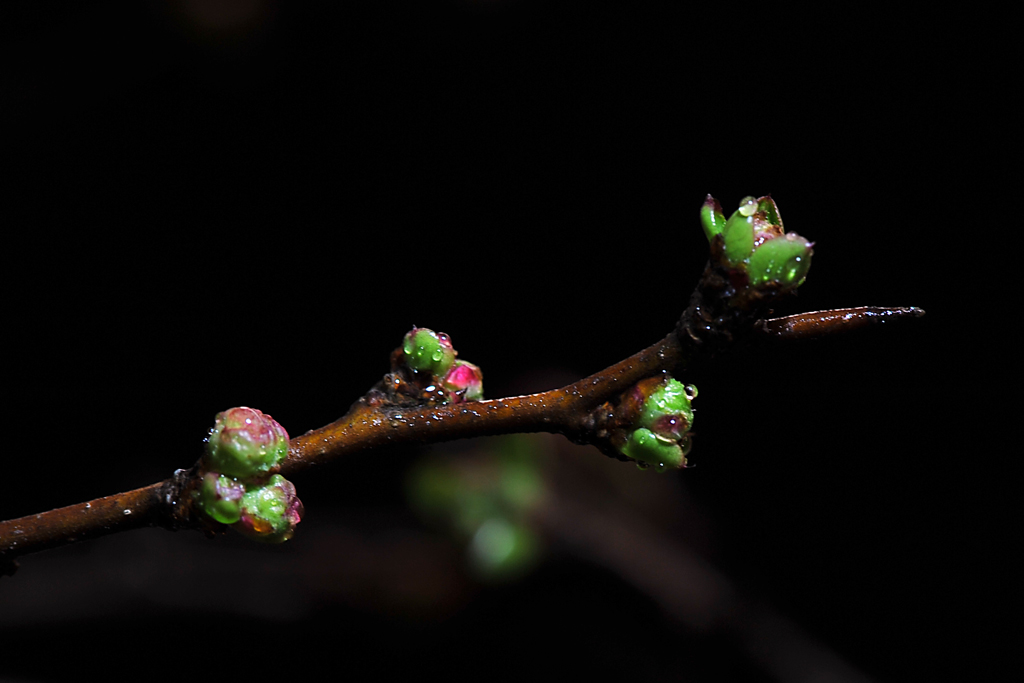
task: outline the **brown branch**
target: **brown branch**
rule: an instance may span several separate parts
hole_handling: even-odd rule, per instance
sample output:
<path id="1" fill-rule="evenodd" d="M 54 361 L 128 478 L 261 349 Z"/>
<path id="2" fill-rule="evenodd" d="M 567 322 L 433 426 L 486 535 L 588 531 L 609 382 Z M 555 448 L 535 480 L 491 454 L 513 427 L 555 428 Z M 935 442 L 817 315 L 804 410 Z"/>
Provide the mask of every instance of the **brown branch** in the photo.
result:
<path id="1" fill-rule="evenodd" d="M 544 431 L 564 434 L 575 440 L 586 440 L 591 410 L 643 378 L 677 365 L 682 355 L 677 337 L 673 334 L 662 341 L 598 373 L 560 389 L 524 396 L 412 409 L 394 407 L 366 410 L 358 403 L 342 418 L 324 427 L 290 439 L 288 457 L 278 468 L 286 476 L 332 459 L 385 445 L 436 442 L 488 435 Z M 162 526 L 168 528 L 217 528 L 191 511 L 189 472 L 181 470 L 171 479 L 139 489 L 0 523 L 0 559 L 14 557 L 71 543 L 144 526 Z"/>
<path id="2" fill-rule="evenodd" d="M 330 425 L 290 439 L 288 457 L 277 469 L 283 474 L 291 474 L 330 460 L 385 445 L 435 442 L 489 435 L 539 431 L 562 434 L 579 443 L 592 443 L 614 457 L 621 457 L 607 440 L 607 422 L 613 418 L 606 406 L 638 381 L 662 372 L 681 373 L 696 360 L 704 360 L 731 346 L 735 340 L 747 337 L 789 339 L 820 337 L 894 319 L 923 315 L 917 308 L 866 308 L 823 311 L 767 320 L 759 317 L 775 293 L 736 292 L 727 272 L 709 264 L 676 330 L 663 340 L 606 369 L 560 389 L 524 396 L 422 407 L 371 404 L 365 397 L 356 402 L 346 415 Z M 201 529 L 212 533 L 224 528 L 192 508 L 191 492 L 196 483 L 196 468 L 178 471 L 169 480 L 143 488 L 0 523 L 0 574 L 14 572 L 17 556 L 143 526 Z"/>
<path id="3" fill-rule="evenodd" d="M 331 424 L 290 440 L 289 457 L 280 467 L 281 474 L 289 474 L 341 456 L 384 445 L 441 441 L 500 434 L 535 432 L 561 433 L 576 441 L 590 440 L 594 428 L 592 410 L 640 380 L 664 370 L 679 370 L 684 353 L 677 336 L 673 333 L 660 342 L 602 371 L 559 389 L 530 395 L 413 409 L 390 407 L 374 410 L 350 410 L 348 414 Z"/>
<path id="4" fill-rule="evenodd" d="M 855 307 L 857 308 L 836 309 L 811 312 L 767 320 L 761 329 L 763 333 L 780 340 L 809 340 L 862 329 L 875 325 L 921 317 L 926 313 L 923 309 L 916 307 Z"/>
<path id="5" fill-rule="evenodd" d="M 165 486 L 162 482 L 137 489 L 0 523 L 0 552 L 15 555 L 25 554 L 122 531 L 159 524 L 167 504 L 160 495 Z"/>

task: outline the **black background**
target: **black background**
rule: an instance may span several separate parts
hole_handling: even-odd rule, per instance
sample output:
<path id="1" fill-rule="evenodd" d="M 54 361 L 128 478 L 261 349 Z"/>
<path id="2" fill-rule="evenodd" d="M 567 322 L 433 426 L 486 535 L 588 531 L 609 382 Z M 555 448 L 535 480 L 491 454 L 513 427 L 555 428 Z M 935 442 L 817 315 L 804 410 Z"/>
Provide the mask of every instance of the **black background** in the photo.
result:
<path id="1" fill-rule="evenodd" d="M 5 3 L 3 98 L 5 479 L 0 518 L 15 517 L 151 483 L 194 461 L 214 413 L 240 403 L 269 411 L 294 434 L 331 422 L 387 369 L 387 354 L 414 323 L 448 331 L 463 356 L 484 367 L 488 397 L 551 388 L 550 379 L 587 375 L 659 339 L 673 326 L 707 257 L 696 211 L 709 191 L 729 209 L 744 195 L 773 193 L 788 227 L 817 242 L 810 278 L 786 312 L 858 305 L 918 305 L 929 312 L 921 321 L 853 337 L 735 359 L 685 378 L 701 387 L 695 469 L 677 474 L 714 529 L 709 560 L 866 674 L 881 680 L 944 678 L 967 668 L 984 672 L 1009 642 L 1002 550 L 1011 543 L 999 518 L 1006 453 L 989 446 L 979 361 L 1018 365 L 990 347 L 970 290 L 982 236 L 969 230 L 991 203 L 976 179 L 991 130 L 969 106 L 983 86 L 984 56 L 967 59 L 966 31 L 932 19 L 833 7 L 798 16 L 595 3 L 152 3 L 130 5 Z M 647 679 L 762 680 L 732 643 L 679 631 L 644 642 L 658 608 L 605 571 L 574 560 L 554 560 L 524 583 L 481 591 L 468 608 L 441 622 L 419 622 L 341 605 L 257 619 L 146 594 L 111 609 L 75 609 L 78 570 L 89 557 L 118 550 L 106 540 L 24 559 L 16 577 L 0 579 L 0 607 L 43 567 L 68 606 L 9 608 L 2 636 L 14 649 L 57 642 L 63 657 L 4 656 L 1 673 L 25 680 L 61 680 L 89 668 L 153 667 L 168 678 L 214 651 L 225 665 L 389 677 L 436 670 L 455 677 L 610 673 Z M 359 518 L 370 535 L 380 519 L 402 518 L 402 475 L 418 451 L 409 449 L 294 477 L 310 516 Z M 278 561 L 301 543 L 303 527 L 293 543 L 268 551 Z M 199 539 L 201 555 L 232 543 Z M 197 540 L 157 531 L 171 547 Z M 118 558 L 129 582 L 133 556 Z"/>

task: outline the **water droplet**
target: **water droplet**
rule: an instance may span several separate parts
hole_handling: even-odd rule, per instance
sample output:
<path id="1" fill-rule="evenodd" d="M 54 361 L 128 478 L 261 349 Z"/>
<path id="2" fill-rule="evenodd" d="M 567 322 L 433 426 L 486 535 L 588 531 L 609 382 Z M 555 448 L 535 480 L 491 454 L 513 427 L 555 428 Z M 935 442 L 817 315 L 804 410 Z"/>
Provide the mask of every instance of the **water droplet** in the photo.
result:
<path id="1" fill-rule="evenodd" d="M 131 514 L 131 510 L 129 509 L 125 509 L 123 512 L 124 516 L 125 514 L 126 516 Z"/>
<path id="2" fill-rule="evenodd" d="M 90 509 L 91 507 L 91 503 L 86 503 L 85 506 L 86 509 Z"/>
<path id="3" fill-rule="evenodd" d="M 695 399 L 698 395 L 698 390 L 696 386 L 692 384 L 688 384 L 684 388 L 686 395 L 689 400 Z"/>
<path id="4" fill-rule="evenodd" d="M 745 217 L 749 217 L 755 213 L 757 209 L 757 200 L 751 196 L 747 196 L 740 201 L 739 209 L 738 210 L 740 214 Z"/>

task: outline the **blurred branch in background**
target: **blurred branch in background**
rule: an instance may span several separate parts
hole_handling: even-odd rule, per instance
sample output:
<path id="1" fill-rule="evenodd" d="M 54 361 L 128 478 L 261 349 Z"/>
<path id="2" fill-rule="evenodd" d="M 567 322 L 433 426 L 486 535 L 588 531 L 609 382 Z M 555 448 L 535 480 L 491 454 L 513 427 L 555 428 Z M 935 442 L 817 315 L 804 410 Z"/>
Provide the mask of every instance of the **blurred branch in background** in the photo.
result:
<path id="1" fill-rule="evenodd" d="M 439 447 L 413 471 L 409 489 L 414 506 L 435 519 L 443 519 L 465 545 L 465 564 L 483 581 L 502 581 L 521 576 L 538 564 L 542 537 L 552 552 L 569 552 L 607 569 L 658 604 L 678 626 L 689 632 L 717 632 L 727 635 L 737 648 L 778 681 L 866 681 L 871 680 L 770 606 L 748 597 L 740 586 L 709 563 L 685 539 L 702 537 L 708 533 L 678 478 L 624 476 L 621 466 L 589 457 L 586 449 L 546 434 L 506 436 L 477 441 L 467 447 Z"/>
<path id="2" fill-rule="evenodd" d="M 623 632 L 606 634 L 617 647 L 630 648 L 685 637 L 723 637 L 731 649 L 776 681 L 824 680 L 853 682 L 869 680 L 775 609 L 750 595 L 703 556 L 712 542 L 708 519 L 688 494 L 682 479 L 650 476 L 555 436 L 540 434 L 485 438 L 432 448 L 408 473 L 408 491 L 412 507 L 444 534 L 435 534 L 398 509 L 379 508 L 315 519 L 299 540 L 279 548 L 261 547 L 231 536 L 214 545 L 196 534 L 172 535 L 155 528 L 103 539 L 95 559 L 67 562 L 66 553 L 88 553 L 89 546 L 72 546 L 37 558 L 34 570 L 18 577 L 18 590 L 0 593 L 0 629 L 11 632 L 149 610 L 202 618 L 222 625 L 270 623 L 276 632 L 325 612 L 355 610 L 367 618 L 436 625 L 449 623 L 490 593 L 515 587 L 548 561 L 569 555 L 602 568 L 660 607 L 668 621 L 644 624 L 643 628 L 664 633 Z M 587 618 L 587 614 L 565 616 L 570 623 Z M 601 594 L 590 597 L 599 607 Z"/>

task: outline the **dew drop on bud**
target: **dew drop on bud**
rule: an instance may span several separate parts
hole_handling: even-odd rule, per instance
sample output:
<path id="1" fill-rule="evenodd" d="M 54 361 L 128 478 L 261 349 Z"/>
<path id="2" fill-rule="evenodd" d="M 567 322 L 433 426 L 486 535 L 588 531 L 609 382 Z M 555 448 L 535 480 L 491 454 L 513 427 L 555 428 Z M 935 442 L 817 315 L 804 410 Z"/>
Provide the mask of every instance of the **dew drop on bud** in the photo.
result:
<path id="1" fill-rule="evenodd" d="M 741 200 L 738 210 L 741 215 L 745 217 L 748 217 L 754 214 L 757 210 L 757 200 L 751 196 L 747 196 Z"/>
<path id="2" fill-rule="evenodd" d="M 698 390 L 696 386 L 692 384 L 687 384 L 684 389 L 687 397 L 691 401 L 698 396 Z"/>

